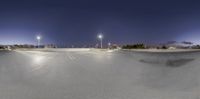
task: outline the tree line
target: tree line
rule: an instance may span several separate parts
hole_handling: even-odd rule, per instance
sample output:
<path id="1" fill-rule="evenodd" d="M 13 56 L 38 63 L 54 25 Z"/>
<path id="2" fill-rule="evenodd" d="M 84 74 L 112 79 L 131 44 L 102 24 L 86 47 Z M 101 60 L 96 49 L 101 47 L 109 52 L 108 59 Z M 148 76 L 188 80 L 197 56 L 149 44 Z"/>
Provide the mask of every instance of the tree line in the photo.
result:
<path id="1" fill-rule="evenodd" d="M 122 49 L 145 49 L 145 45 L 143 44 L 133 44 L 131 45 L 126 45 L 122 46 Z"/>

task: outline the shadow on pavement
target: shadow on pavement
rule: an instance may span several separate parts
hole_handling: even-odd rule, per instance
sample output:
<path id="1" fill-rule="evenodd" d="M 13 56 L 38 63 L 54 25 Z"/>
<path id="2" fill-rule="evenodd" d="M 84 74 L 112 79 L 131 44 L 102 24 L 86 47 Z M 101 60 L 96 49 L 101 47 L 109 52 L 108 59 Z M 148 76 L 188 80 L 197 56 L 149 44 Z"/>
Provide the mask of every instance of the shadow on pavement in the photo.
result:
<path id="1" fill-rule="evenodd" d="M 154 60 L 142 59 L 138 60 L 142 63 L 153 64 L 163 64 L 169 67 L 179 67 L 185 65 L 190 62 L 196 59 L 183 59 L 169 60 L 171 59 L 164 61 Z"/>

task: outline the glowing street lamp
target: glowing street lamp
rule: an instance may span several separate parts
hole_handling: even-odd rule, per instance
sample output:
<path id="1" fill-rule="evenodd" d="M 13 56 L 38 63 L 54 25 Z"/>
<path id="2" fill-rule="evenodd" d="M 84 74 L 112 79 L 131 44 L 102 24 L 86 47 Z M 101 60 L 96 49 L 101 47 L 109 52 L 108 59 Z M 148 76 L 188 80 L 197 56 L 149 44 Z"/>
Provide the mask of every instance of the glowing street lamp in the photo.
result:
<path id="1" fill-rule="evenodd" d="M 99 34 L 98 36 L 99 40 L 100 38 L 101 48 L 103 48 L 102 43 L 103 39 L 103 35 L 101 34 Z"/>
<path id="2" fill-rule="evenodd" d="M 109 49 L 111 47 L 111 43 L 109 41 L 108 46 Z"/>
<path id="3" fill-rule="evenodd" d="M 37 40 L 37 45 L 39 49 L 41 38 L 42 37 L 38 35 L 36 38 Z"/>

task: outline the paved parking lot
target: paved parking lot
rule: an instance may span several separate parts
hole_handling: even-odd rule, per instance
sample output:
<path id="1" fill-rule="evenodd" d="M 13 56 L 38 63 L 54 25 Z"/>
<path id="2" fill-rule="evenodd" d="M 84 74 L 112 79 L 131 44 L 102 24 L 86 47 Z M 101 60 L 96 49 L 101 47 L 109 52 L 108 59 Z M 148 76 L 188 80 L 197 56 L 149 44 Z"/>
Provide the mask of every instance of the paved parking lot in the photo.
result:
<path id="1" fill-rule="evenodd" d="M 3 99 L 200 99 L 199 91 L 200 93 L 200 52 L 188 53 L 152 53 L 120 51 L 100 51 L 96 50 L 80 51 L 79 50 L 73 51 L 0 51 L 0 98 Z"/>

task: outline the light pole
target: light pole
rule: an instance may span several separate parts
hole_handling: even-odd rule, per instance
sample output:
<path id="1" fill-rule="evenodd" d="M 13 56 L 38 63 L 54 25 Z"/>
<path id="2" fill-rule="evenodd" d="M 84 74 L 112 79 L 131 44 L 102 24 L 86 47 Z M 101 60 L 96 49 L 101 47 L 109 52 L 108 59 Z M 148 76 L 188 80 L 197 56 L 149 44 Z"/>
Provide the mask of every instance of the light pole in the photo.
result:
<path id="1" fill-rule="evenodd" d="M 103 43 L 103 35 L 101 34 L 99 34 L 98 37 L 100 40 L 101 48 L 103 48 L 102 41 Z"/>
<path id="2" fill-rule="evenodd" d="M 111 47 L 111 43 L 109 41 L 108 45 L 108 49 L 112 48 Z"/>
<path id="3" fill-rule="evenodd" d="M 38 35 L 36 38 L 37 40 L 37 45 L 39 49 L 41 38 L 42 37 Z"/>

